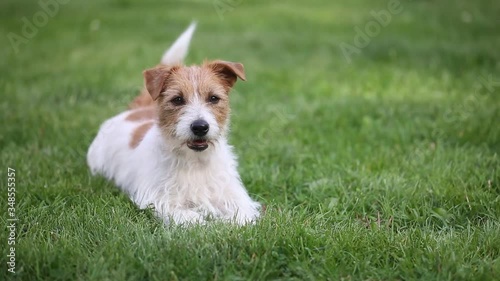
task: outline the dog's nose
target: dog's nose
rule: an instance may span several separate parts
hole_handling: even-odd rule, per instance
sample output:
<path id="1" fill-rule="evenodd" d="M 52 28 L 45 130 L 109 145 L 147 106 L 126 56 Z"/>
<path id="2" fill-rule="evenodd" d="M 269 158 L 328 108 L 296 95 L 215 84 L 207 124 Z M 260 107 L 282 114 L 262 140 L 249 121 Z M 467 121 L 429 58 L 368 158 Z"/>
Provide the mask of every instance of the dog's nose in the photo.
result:
<path id="1" fill-rule="evenodd" d="M 200 119 L 193 122 L 190 127 L 192 132 L 197 136 L 201 137 L 206 135 L 209 130 L 209 124 L 205 121 Z"/>

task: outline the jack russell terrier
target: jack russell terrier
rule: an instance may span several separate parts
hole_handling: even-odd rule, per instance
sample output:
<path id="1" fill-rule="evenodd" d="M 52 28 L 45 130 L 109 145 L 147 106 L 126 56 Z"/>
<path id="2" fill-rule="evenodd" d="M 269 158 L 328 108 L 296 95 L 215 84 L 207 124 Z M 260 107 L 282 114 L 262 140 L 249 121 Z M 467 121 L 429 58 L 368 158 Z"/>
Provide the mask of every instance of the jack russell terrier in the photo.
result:
<path id="1" fill-rule="evenodd" d="M 204 223 L 212 219 L 244 224 L 255 221 L 259 216 L 260 204 L 251 199 L 242 183 L 237 168 L 237 161 L 227 140 L 230 113 L 229 93 L 238 78 L 245 81 L 243 64 L 219 60 L 206 62 L 201 65 L 183 66 L 182 62 L 187 53 L 195 26 L 194 22 L 188 28 L 163 55 L 160 65 L 144 71 L 145 88 L 141 93 L 130 105 L 128 110 L 109 119 L 102 124 L 96 137 L 88 150 L 87 161 L 92 173 L 97 173 L 116 183 L 141 208 L 153 207 L 156 214 L 166 222 L 174 222 L 180 224 Z"/>

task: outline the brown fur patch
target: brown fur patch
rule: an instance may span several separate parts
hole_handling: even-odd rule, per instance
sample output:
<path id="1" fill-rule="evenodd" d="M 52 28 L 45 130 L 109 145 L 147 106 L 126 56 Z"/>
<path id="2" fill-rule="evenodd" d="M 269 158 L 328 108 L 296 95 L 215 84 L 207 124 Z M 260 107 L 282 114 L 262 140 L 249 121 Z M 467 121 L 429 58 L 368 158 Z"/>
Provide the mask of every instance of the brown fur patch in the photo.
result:
<path id="1" fill-rule="evenodd" d="M 129 105 L 130 110 L 131 109 L 133 109 L 150 106 L 154 105 L 154 102 L 151 96 L 147 90 L 148 89 L 142 89 L 140 95 L 135 98 Z"/>
<path id="2" fill-rule="evenodd" d="M 212 69 L 213 72 L 216 73 L 218 78 L 224 83 L 227 88 L 231 88 L 239 77 L 242 81 L 246 81 L 246 79 L 244 70 L 244 66 L 240 63 L 229 62 L 225 61 L 217 60 L 210 62 L 205 62 L 203 66 Z"/>
<path id="3" fill-rule="evenodd" d="M 153 126 L 154 122 L 147 122 L 145 123 L 144 123 L 139 126 L 133 131 L 131 139 L 129 143 L 130 148 L 132 148 L 133 149 L 137 147 L 144 138 L 146 134 L 152 126 Z"/>
<path id="4" fill-rule="evenodd" d="M 174 66 L 158 65 L 157 67 L 149 69 L 143 71 L 143 75 L 145 79 L 145 86 L 152 99 L 156 100 L 165 89 L 168 83 L 169 78 L 173 72 L 179 68 L 179 66 Z"/>
<path id="5" fill-rule="evenodd" d="M 154 106 L 147 106 L 149 107 L 145 107 L 135 110 L 127 116 L 125 120 L 134 122 L 141 121 L 154 120 L 157 116 L 157 108 Z"/>

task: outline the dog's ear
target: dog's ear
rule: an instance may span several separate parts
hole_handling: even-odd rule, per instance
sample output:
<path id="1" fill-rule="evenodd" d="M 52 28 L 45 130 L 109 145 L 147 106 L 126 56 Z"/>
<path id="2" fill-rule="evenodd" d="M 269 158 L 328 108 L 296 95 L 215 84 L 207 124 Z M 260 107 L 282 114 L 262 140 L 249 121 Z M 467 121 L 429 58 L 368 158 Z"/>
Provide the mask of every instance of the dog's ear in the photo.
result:
<path id="1" fill-rule="evenodd" d="M 153 100 L 156 100 L 159 96 L 165 89 L 167 80 L 175 68 L 176 67 L 158 66 L 157 67 L 145 70 L 143 73 L 146 88 Z"/>
<path id="2" fill-rule="evenodd" d="M 235 83 L 238 77 L 245 82 L 246 80 L 245 73 L 243 64 L 239 63 L 218 60 L 208 63 L 208 67 L 218 75 L 226 84 L 230 89 Z"/>

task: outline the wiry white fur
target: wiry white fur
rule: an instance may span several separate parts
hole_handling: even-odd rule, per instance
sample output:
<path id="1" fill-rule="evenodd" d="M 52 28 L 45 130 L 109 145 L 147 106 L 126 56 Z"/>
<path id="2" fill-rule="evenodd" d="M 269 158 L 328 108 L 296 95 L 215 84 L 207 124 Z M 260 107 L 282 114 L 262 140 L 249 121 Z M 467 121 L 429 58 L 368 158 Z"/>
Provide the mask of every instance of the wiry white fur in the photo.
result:
<path id="1" fill-rule="evenodd" d="M 130 148 L 129 143 L 133 132 L 142 122 L 125 120 L 132 110 L 124 112 L 104 122 L 88 151 L 87 162 L 93 174 L 98 173 L 115 182 L 123 190 L 128 193 L 133 201 L 141 208 L 152 206 L 157 214 L 166 222 L 173 220 L 178 223 L 202 223 L 208 218 L 222 219 L 242 224 L 254 221 L 259 215 L 259 204 L 250 198 L 241 181 L 237 169 L 237 162 L 225 135 L 227 128 L 219 128 L 214 116 L 201 101 L 194 101 L 185 107 L 186 111 L 180 118 L 176 126 L 174 138 L 162 134 L 156 122 L 136 148 Z M 210 129 L 207 135 L 210 145 L 205 151 L 197 152 L 186 147 L 186 140 L 194 138 L 190 129 L 190 124 L 197 119 L 203 119 L 209 123 Z M 175 54 L 179 54 L 188 50 L 177 50 Z M 188 47 L 189 41 L 182 44 L 184 48 Z"/>
<path id="2" fill-rule="evenodd" d="M 172 45 L 164 54 L 160 62 L 165 65 L 172 65 L 181 64 L 184 60 L 187 55 L 191 39 L 196 27 L 196 23 L 192 22 L 188 28 L 184 31 Z"/>

